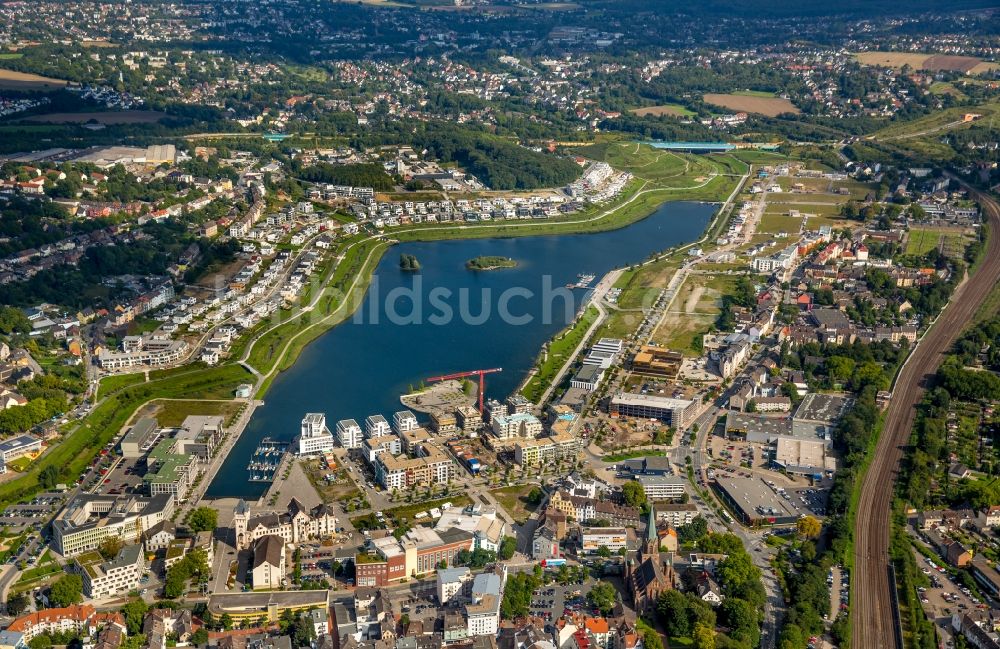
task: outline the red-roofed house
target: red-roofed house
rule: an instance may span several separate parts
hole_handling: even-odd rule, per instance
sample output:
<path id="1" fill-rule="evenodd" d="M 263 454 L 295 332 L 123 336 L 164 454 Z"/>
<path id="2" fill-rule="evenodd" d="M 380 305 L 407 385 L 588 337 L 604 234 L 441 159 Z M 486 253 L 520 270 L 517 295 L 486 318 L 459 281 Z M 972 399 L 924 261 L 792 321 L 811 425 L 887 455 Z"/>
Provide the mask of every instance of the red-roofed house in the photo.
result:
<path id="1" fill-rule="evenodd" d="M 92 635 L 102 626 L 112 622 L 124 625 L 124 619 L 120 613 L 97 613 L 93 605 L 85 604 L 62 608 L 46 609 L 15 619 L 6 630 L 22 633 L 26 642 L 41 634 L 71 632 L 86 635 Z"/>

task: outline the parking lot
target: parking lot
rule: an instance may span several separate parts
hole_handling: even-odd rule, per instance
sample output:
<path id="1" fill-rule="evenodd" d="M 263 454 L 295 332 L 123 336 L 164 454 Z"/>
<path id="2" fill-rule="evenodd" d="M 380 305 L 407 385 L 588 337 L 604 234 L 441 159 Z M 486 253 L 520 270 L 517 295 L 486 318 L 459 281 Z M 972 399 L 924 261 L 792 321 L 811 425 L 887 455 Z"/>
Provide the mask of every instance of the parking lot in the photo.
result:
<path id="1" fill-rule="evenodd" d="M 951 615 L 980 608 L 988 608 L 987 604 L 982 601 L 972 592 L 950 577 L 941 560 L 932 560 L 914 550 L 915 559 L 918 567 L 930 582 L 930 586 L 920 586 L 918 590 L 922 604 L 927 615 L 938 626 L 938 631 L 945 639 L 943 646 L 950 646 L 947 641 L 951 635 Z"/>
<path id="2" fill-rule="evenodd" d="M 64 496 L 58 493 L 49 492 L 41 494 L 28 503 L 11 505 L 4 510 L 0 516 L 0 526 L 7 528 L 7 533 L 20 533 L 29 528 L 40 529 L 49 518 L 61 507 Z"/>

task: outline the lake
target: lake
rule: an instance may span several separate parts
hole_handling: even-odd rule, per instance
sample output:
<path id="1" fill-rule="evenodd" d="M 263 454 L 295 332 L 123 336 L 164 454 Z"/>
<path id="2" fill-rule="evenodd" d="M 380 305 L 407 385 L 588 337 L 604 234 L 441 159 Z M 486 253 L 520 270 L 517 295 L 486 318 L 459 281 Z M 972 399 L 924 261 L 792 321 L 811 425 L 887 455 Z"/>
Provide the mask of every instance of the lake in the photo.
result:
<path id="1" fill-rule="evenodd" d="M 288 442 L 297 435 L 305 412 L 323 412 L 332 431 L 337 420 L 352 418 L 361 424 L 368 415 L 379 413 L 391 421 L 392 413 L 403 409 L 398 397 L 429 376 L 502 366 L 503 372 L 487 376 L 486 397 L 504 399 L 519 386 L 544 343 L 570 322 L 586 296 L 586 291 L 565 289 L 582 274 L 594 274 L 598 280 L 610 270 L 643 261 L 653 253 L 700 238 L 717 205 L 691 202 L 664 203 L 649 217 L 620 229 L 601 233 L 406 243 L 395 246 L 379 262 L 366 298 L 357 313 L 307 346 L 292 368 L 276 377 L 256 412 L 205 494 L 208 498 L 239 497 L 254 501 L 265 492 L 267 484 L 249 482 L 246 466 L 259 441 L 267 436 Z M 516 268 L 477 272 L 465 269 L 466 261 L 481 255 L 506 256 L 519 262 Z M 399 269 L 400 254 L 414 255 L 422 267 L 416 274 Z"/>

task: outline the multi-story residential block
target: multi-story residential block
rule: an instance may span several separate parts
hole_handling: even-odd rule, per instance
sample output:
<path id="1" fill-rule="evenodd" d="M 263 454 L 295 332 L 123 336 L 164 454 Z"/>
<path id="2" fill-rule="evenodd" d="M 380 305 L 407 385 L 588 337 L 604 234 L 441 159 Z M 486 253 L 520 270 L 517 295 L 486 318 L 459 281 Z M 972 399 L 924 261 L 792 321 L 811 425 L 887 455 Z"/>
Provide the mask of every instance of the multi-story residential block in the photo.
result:
<path id="1" fill-rule="evenodd" d="M 472 573 L 468 567 L 457 567 L 455 568 L 438 569 L 436 577 L 437 581 L 437 592 L 439 603 L 442 607 L 453 598 L 459 595 L 467 595 L 472 583 Z"/>
<path id="2" fill-rule="evenodd" d="M 345 419 L 337 422 L 336 429 L 337 438 L 342 447 L 348 449 L 353 449 L 360 448 L 363 440 L 362 429 L 354 419 Z"/>
<path id="3" fill-rule="evenodd" d="M 395 412 L 393 418 L 393 427 L 397 434 L 412 430 L 419 426 L 417 419 L 413 412 L 406 410 Z"/>
<path id="4" fill-rule="evenodd" d="M 104 625 L 117 624 L 124 626 L 124 617 L 119 613 L 98 613 L 90 603 L 62 608 L 50 608 L 31 613 L 15 619 L 6 629 L 9 632 L 22 634 L 22 640 L 26 643 L 40 635 L 46 634 L 69 633 L 91 636 L 97 633 L 98 629 Z"/>
<path id="5" fill-rule="evenodd" d="M 326 425 L 325 415 L 321 413 L 307 413 L 301 423 L 301 431 L 297 440 L 297 451 L 299 455 L 309 455 L 328 452 L 334 448 L 334 438 Z"/>
<path id="6" fill-rule="evenodd" d="M 122 351 L 102 350 L 98 355 L 98 363 L 103 369 L 112 371 L 147 366 L 154 367 L 174 364 L 183 360 L 188 350 L 188 344 L 181 340 L 172 340 L 168 338 L 159 338 L 148 336 L 128 336 L 123 343 Z"/>
<path id="7" fill-rule="evenodd" d="M 392 430 L 387 420 L 380 414 L 375 414 L 366 418 L 365 423 L 365 434 L 367 438 L 372 439 L 391 434 Z"/>
<path id="8" fill-rule="evenodd" d="M 501 563 L 497 573 L 482 573 L 475 576 L 471 591 L 471 597 L 472 601 L 465 606 L 468 636 L 494 636 L 499 632 L 500 609 L 506 577 L 506 566 Z"/>
<path id="9" fill-rule="evenodd" d="M 491 427 L 494 435 L 497 439 L 504 440 L 516 438 L 534 439 L 542 432 L 542 422 L 532 414 L 527 412 L 521 412 L 508 415 L 498 415 L 491 418 Z"/>
<path id="10" fill-rule="evenodd" d="M 379 455 L 376 461 L 375 468 L 376 478 L 383 487 L 388 490 L 403 490 L 416 485 L 447 484 L 453 470 L 453 463 L 439 448 L 429 445 L 421 446 L 422 456 L 411 458 L 386 454 Z"/>
<path id="11" fill-rule="evenodd" d="M 574 460 L 582 446 L 582 440 L 569 433 L 559 433 L 550 436 L 535 439 L 517 440 L 514 444 L 514 456 L 515 462 L 523 466 L 536 466 L 561 461 Z"/>

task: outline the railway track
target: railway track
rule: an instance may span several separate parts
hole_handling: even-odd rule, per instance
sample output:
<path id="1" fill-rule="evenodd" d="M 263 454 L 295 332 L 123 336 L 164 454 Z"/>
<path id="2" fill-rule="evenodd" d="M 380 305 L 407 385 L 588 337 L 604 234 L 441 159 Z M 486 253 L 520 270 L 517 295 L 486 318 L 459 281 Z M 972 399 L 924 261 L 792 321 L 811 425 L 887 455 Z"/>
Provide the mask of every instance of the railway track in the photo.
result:
<path id="1" fill-rule="evenodd" d="M 915 407 L 921 399 L 928 379 L 935 373 L 955 339 L 974 316 L 980 305 L 1000 279 L 1000 205 L 990 196 L 967 187 L 972 197 L 978 200 L 991 229 L 983 261 L 970 278 L 958 287 L 952 299 L 919 343 L 898 375 L 882 432 L 876 446 L 871 464 L 863 480 L 855 523 L 854 591 L 851 606 L 853 617 L 853 646 L 865 649 L 878 647 L 888 649 L 903 646 L 894 622 L 888 573 L 891 503 L 903 449 L 909 439 L 916 413 Z"/>

